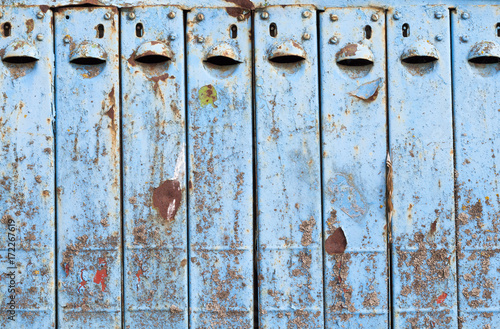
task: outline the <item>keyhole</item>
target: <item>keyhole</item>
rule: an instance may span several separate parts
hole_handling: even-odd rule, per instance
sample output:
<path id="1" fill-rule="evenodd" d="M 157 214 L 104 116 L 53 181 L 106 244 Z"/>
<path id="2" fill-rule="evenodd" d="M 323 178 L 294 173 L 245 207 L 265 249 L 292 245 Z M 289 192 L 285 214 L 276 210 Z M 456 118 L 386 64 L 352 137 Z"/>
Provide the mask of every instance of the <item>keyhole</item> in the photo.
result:
<path id="1" fill-rule="evenodd" d="M 3 33 L 4 37 L 7 37 L 11 35 L 11 24 L 9 22 L 5 22 L 7 23 L 4 23 L 3 28 Z"/>
<path id="2" fill-rule="evenodd" d="M 409 37 L 410 35 L 410 28 L 408 23 L 404 23 L 402 27 L 402 31 L 403 37 Z"/>
<path id="3" fill-rule="evenodd" d="M 142 37 L 144 34 L 144 30 L 143 25 L 142 23 L 138 23 L 137 25 L 136 23 L 136 36 L 138 37 Z"/>
<path id="4" fill-rule="evenodd" d="M 101 24 L 100 23 L 97 27 L 97 37 L 99 38 L 103 38 L 104 36 L 104 26 Z"/>
<path id="5" fill-rule="evenodd" d="M 370 25 L 366 25 L 364 31 L 365 29 L 365 38 L 367 39 L 371 39 L 372 33 L 372 29 Z"/>
<path id="6" fill-rule="evenodd" d="M 271 23 L 270 26 L 270 33 L 271 37 L 276 37 L 278 33 L 277 27 L 275 23 Z"/>
<path id="7" fill-rule="evenodd" d="M 233 24 L 232 26 L 231 24 L 230 31 L 230 38 L 234 39 L 237 38 L 237 26 Z"/>
<path id="8" fill-rule="evenodd" d="M 497 23 L 496 26 L 496 33 L 497 37 L 500 37 L 500 23 Z"/>

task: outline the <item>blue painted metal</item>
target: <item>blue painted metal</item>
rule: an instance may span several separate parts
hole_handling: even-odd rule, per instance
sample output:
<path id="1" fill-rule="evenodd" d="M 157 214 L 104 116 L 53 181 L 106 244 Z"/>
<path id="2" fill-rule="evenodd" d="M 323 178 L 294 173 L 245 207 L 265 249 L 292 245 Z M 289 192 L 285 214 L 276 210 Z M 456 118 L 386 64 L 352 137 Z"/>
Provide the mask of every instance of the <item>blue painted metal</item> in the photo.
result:
<path id="1" fill-rule="evenodd" d="M 0 238 L 0 328 L 50 328 L 55 326 L 55 211 L 53 114 L 53 72 L 54 58 L 52 46 L 51 11 L 43 11 L 38 7 L 21 8 L 17 7 L 1 7 L 0 12 L 4 15 L 0 20 L 2 28 L 6 22 L 11 24 L 11 35 L 0 37 L 0 81 L 1 85 L 0 118 L 0 224 L 2 228 Z M 34 61 L 27 63 L 13 63 L 8 61 L 30 61 L 30 56 Z M 36 13 L 41 13 L 38 19 Z"/>
<path id="2" fill-rule="evenodd" d="M 84 326 L 93 327 L 121 328 L 121 286 L 122 280 L 121 247 L 120 183 L 119 73 L 118 44 L 118 11 L 113 8 L 82 8 L 59 10 L 55 15 L 56 81 L 56 99 L 57 119 L 56 123 L 57 209 L 58 268 L 58 312 L 59 326 L 63 328 Z M 97 58 L 85 58 L 87 65 L 70 63 L 71 56 L 83 43 L 103 48 L 106 54 L 106 63 L 96 64 Z M 99 24 L 103 25 L 104 35 L 99 39 Z M 110 19 L 104 19 L 107 13 Z"/>
<path id="3" fill-rule="evenodd" d="M 188 317 L 187 282 L 187 231 L 186 206 L 185 150 L 184 45 L 183 12 L 177 7 L 152 7 L 130 8 L 121 12 L 121 59 L 123 162 L 124 174 L 123 181 L 124 241 L 125 327 L 136 328 L 154 327 L 161 324 L 163 328 L 176 328 L 187 327 Z"/>
<path id="4" fill-rule="evenodd" d="M 388 32 L 389 134 L 393 173 L 393 200 L 394 210 L 392 219 L 393 253 L 392 269 L 394 328 L 457 327 L 456 265 L 455 247 L 453 143 L 451 97 L 450 29 L 448 8 L 441 6 L 413 6 L 409 7 L 396 7 L 388 12 Z M 427 55 L 430 49 L 435 49 L 439 59 L 434 61 L 429 57 L 412 57 L 413 64 L 403 62 L 402 56 L 415 47 Z M 409 25 L 408 37 L 403 36 L 405 24 Z M 412 53 L 416 56 L 423 53 Z"/>
<path id="5" fill-rule="evenodd" d="M 256 124 L 257 162 L 258 231 L 259 323 L 261 328 L 279 328 L 296 327 L 323 328 L 322 230 L 320 164 L 318 62 L 316 12 L 312 6 L 278 6 L 266 8 L 267 17 L 260 11 L 256 12 L 255 27 Z M 277 48 L 283 48 L 282 55 L 305 53 L 305 57 L 295 63 L 276 63 L 269 60 Z M 274 22 L 277 29 L 277 36 L 272 38 L 270 30 Z M 281 57 L 285 62 L 288 57 Z"/>
<path id="6" fill-rule="evenodd" d="M 324 248 L 325 296 L 326 328 L 347 327 L 388 328 L 388 281 L 385 194 L 385 161 L 387 150 L 386 125 L 386 95 L 385 80 L 386 76 L 385 39 L 385 14 L 382 10 L 368 9 L 331 8 L 320 14 L 321 94 L 323 177 Z M 329 15 L 337 15 L 338 20 L 332 21 Z"/>
<path id="7" fill-rule="evenodd" d="M 189 204 L 188 209 L 189 226 L 190 268 L 189 284 L 191 317 L 190 325 L 195 328 L 253 328 L 253 184 L 252 161 L 252 66 L 250 25 L 250 13 L 236 14 L 230 10 L 198 8 L 187 14 L 188 139 Z"/>
<path id="8" fill-rule="evenodd" d="M 455 129 L 457 215 L 457 233 L 459 313 L 462 328 L 497 328 L 500 324 L 499 306 L 500 302 L 500 280 L 499 275 L 500 265 L 498 225 L 498 214 L 500 210 L 500 187 L 496 177 L 499 165 L 500 136 L 498 132 L 499 121 L 500 85 L 500 38 L 497 31 L 500 20 L 500 6 L 468 6 L 459 8 L 452 16 L 453 85 Z"/>

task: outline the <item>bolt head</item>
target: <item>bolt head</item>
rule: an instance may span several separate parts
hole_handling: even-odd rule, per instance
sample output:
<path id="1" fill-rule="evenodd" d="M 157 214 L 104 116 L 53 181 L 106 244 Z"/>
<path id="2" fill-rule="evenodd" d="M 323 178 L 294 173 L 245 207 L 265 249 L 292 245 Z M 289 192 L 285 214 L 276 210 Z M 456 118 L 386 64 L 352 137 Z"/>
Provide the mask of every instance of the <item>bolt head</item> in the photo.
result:
<path id="1" fill-rule="evenodd" d="M 44 17 L 44 13 L 42 12 L 38 12 L 37 15 L 38 20 L 39 19 L 43 19 Z"/>
<path id="2" fill-rule="evenodd" d="M 312 15 L 311 11 L 304 11 L 302 14 L 303 17 L 306 18 L 310 18 Z"/>
<path id="3" fill-rule="evenodd" d="M 240 15 L 239 14 L 237 18 L 238 20 L 239 21 L 243 21 L 245 19 L 245 15 L 241 14 Z"/>
<path id="4" fill-rule="evenodd" d="M 197 42 L 200 43 L 204 43 L 204 41 L 205 41 L 203 37 L 199 36 L 197 39 Z"/>
<path id="5" fill-rule="evenodd" d="M 468 12 L 464 12 L 461 14 L 461 18 L 465 20 L 469 18 L 470 18 L 470 14 Z"/>
<path id="6" fill-rule="evenodd" d="M 372 14 L 371 16 L 371 20 L 375 22 L 378 21 L 379 17 L 378 14 Z"/>
<path id="7" fill-rule="evenodd" d="M 176 35 L 175 34 L 171 34 L 170 36 L 169 34 L 169 40 L 173 41 L 176 40 Z"/>
<path id="8" fill-rule="evenodd" d="M 64 37 L 63 42 L 67 44 L 67 43 L 71 42 L 70 41 L 69 37 Z"/>
<path id="9" fill-rule="evenodd" d="M 136 15 L 134 14 L 136 13 L 130 12 L 127 17 L 129 17 L 127 18 L 131 20 L 135 19 Z"/>
<path id="10" fill-rule="evenodd" d="M 399 12 L 395 12 L 394 16 L 393 14 L 393 19 L 396 20 L 398 20 L 402 18 L 402 16 Z"/>
<path id="11" fill-rule="evenodd" d="M 303 39 L 306 40 L 310 40 L 311 39 L 311 35 L 308 33 L 304 33 L 303 35 Z"/>
<path id="12" fill-rule="evenodd" d="M 197 21 L 198 21 L 200 22 L 204 20 L 204 15 L 201 13 L 199 13 L 199 15 L 198 13 L 196 17 Z"/>
<path id="13" fill-rule="evenodd" d="M 42 34 L 37 34 L 36 39 L 39 41 L 43 41 L 44 37 Z"/>
<path id="14" fill-rule="evenodd" d="M 338 37 L 334 36 L 335 37 L 331 37 L 329 40 L 329 43 L 332 44 L 338 44 L 339 40 Z"/>
<path id="15" fill-rule="evenodd" d="M 441 12 L 435 12 L 434 16 L 436 19 L 440 19 L 443 18 L 443 13 Z"/>
<path id="16" fill-rule="evenodd" d="M 108 13 L 107 12 L 104 16 L 105 21 L 106 20 L 110 20 L 111 19 L 111 15 Z"/>
<path id="17" fill-rule="evenodd" d="M 330 14 L 330 20 L 336 22 L 334 21 L 338 21 L 338 16 L 334 14 Z"/>
<path id="18" fill-rule="evenodd" d="M 443 35 L 439 34 L 437 35 L 436 35 L 435 39 L 438 41 L 443 41 L 444 39 Z"/>
<path id="19" fill-rule="evenodd" d="M 171 12 L 167 15 L 168 17 L 168 18 L 172 19 L 176 17 L 176 13 L 175 12 Z"/>
<path id="20" fill-rule="evenodd" d="M 262 11 L 260 15 L 261 19 L 265 20 L 269 18 L 269 13 L 265 11 Z"/>
<path id="21" fill-rule="evenodd" d="M 460 37 L 460 39 L 463 43 L 467 43 L 469 39 L 467 35 L 464 35 Z"/>

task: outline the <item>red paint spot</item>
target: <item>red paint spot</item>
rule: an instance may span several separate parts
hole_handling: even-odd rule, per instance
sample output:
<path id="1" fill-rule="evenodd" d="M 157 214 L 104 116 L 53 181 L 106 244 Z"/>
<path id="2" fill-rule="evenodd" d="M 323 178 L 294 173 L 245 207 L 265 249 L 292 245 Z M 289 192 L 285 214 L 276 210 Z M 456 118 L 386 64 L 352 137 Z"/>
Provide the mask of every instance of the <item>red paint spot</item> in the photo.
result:
<path id="1" fill-rule="evenodd" d="M 80 277 L 82 281 L 80 283 L 77 289 L 78 294 L 79 293 L 82 293 L 85 289 L 85 286 L 87 282 L 84 278 L 83 276 L 84 268 L 83 270 L 82 268 Z M 81 291 L 82 289 L 83 291 Z"/>
<path id="2" fill-rule="evenodd" d="M 95 276 L 93 281 L 97 284 L 101 284 L 101 290 L 102 292 L 106 289 L 105 279 L 107 276 L 107 264 L 104 258 L 99 258 L 99 262 L 98 269 Z"/>
<path id="3" fill-rule="evenodd" d="M 325 250 L 329 255 L 336 254 L 340 254 L 344 253 L 345 250 L 347 245 L 347 241 L 343 231 L 342 228 L 337 228 L 327 239 L 325 243 Z"/>
<path id="4" fill-rule="evenodd" d="M 444 291 L 437 299 L 436 303 L 439 304 L 440 304 L 445 301 L 446 297 L 447 299 L 447 295 Z"/>
<path id="5" fill-rule="evenodd" d="M 180 205 L 182 197 L 182 194 L 179 181 L 175 180 L 167 180 L 154 190 L 153 195 L 153 206 L 159 210 L 161 217 L 168 221 L 174 220 L 174 218 Z"/>
<path id="6" fill-rule="evenodd" d="M 64 268 L 66 275 L 67 278 L 69 274 L 69 264 L 67 263 L 64 264 Z"/>

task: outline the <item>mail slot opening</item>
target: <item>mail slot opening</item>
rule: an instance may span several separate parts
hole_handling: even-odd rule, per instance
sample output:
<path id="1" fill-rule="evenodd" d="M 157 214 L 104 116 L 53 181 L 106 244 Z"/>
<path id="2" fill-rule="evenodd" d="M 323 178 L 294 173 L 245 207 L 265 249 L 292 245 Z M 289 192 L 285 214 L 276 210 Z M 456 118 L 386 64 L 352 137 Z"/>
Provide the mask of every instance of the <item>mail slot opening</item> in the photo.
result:
<path id="1" fill-rule="evenodd" d="M 469 62 L 475 64 L 495 64 L 500 63 L 500 57 L 494 56 L 479 56 L 481 57 L 477 57 L 469 59 Z"/>
<path id="2" fill-rule="evenodd" d="M 7 37 L 11 35 L 11 30 L 12 28 L 11 23 L 7 22 L 3 24 L 3 33 L 4 37 Z"/>
<path id="3" fill-rule="evenodd" d="M 438 60 L 439 59 L 433 56 L 422 56 L 416 55 L 414 56 L 407 57 L 401 60 L 404 61 L 402 62 L 409 64 L 421 64 L 432 63 Z"/>
<path id="4" fill-rule="evenodd" d="M 4 62 L 15 64 L 25 64 L 32 63 L 38 61 L 38 58 L 33 57 L 29 56 L 14 56 L 12 57 L 4 58 L 3 61 Z"/>
<path id="5" fill-rule="evenodd" d="M 370 59 L 358 58 L 355 58 L 351 59 L 347 59 L 341 60 L 337 62 L 340 65 L 347 66 L 351 66 L 355 67 L 364 66 L 373 65 L 373 61 L 369 60 Z"/>
<path id="6" fill-rule="evenodd" d="M 155 54 L 150 54 L 152 55 L 145 55 L 136 59 L 137 62 L 145 64 L 157 64 L 166 62 L 172 59 L 168 57 L 167 56 Z"/>
<path id="7" fill-rule="evenodd" d="M 469 63 L 474 64 L 496 64 L 500 62 L 500 46 L 498 43 L 490 41 L 482 41 L 475 44 L 471 49 L 469 53 L 468 58 Z"/>
<path id="8" fill-rule="evenodd" d="M 205 62 L 211 64 L 218 66 L 228 66 L 235 65 L 241 63 L 241 62 L 232 58 L 225 56 L 213 56 L 206 59 Z"/>
<path id="9" fill-rule="evenodd" d="M 338 65 L 346 67 L 370 67 L 374 64 L 374 59 L 373 54 L 371 50 L 367 45 L 360 43 L 353 43 L 347 45 L 340 50 L 336 55 L 336 61 Z"/>
<path id="10" fill-rule="evenodd" d="M 38 50 L 33 45 L 23 40 L 16 40 L 10 44 L 6 47 L 2 56 L 2 61 L 6 63 L 19 64 L 25 64 L 37 62 L 39 58 Z"/>
<path id="11" fill-rule="evenodd" d="M 106 62 L 104 59 L 93 57 L 78 57 L 80 58 L 75 58 L 70 61 L 71 63 L 81 65 L 95 65 L 102 64 Z"/>
<path id="12" fill-rule="evenodd" d="M 271 58 L 270 59 L 271 62 L 275 63 L 286 64 L 290 64 L 302 62 L 305 58 L 301 56 L 293 55 L 281 55 L 283 56 L 278 56 Z"/>
<path id="13" fill-rule="evenodd" d="M 174 56 L 169 46 L 163 42 L 157 41 L 150 41 L 144 43 L 140 45 L 136 52 L 135 57 L 135 61 L 144 64 L 158 64 L 167 62 L 171 60 Z"/>
<path id="14" fill-rule="evenodd" d="M 433 44 L 425 40 L 421 40 L 416 42 L 405 50 L 401 56 L 401 61 L 406 64 L 413 65 L 422 65 L 427 64 L 427 66 L 434 63 L 438 61 L 439 57 L 438 52 L 436 48 Z"/>

